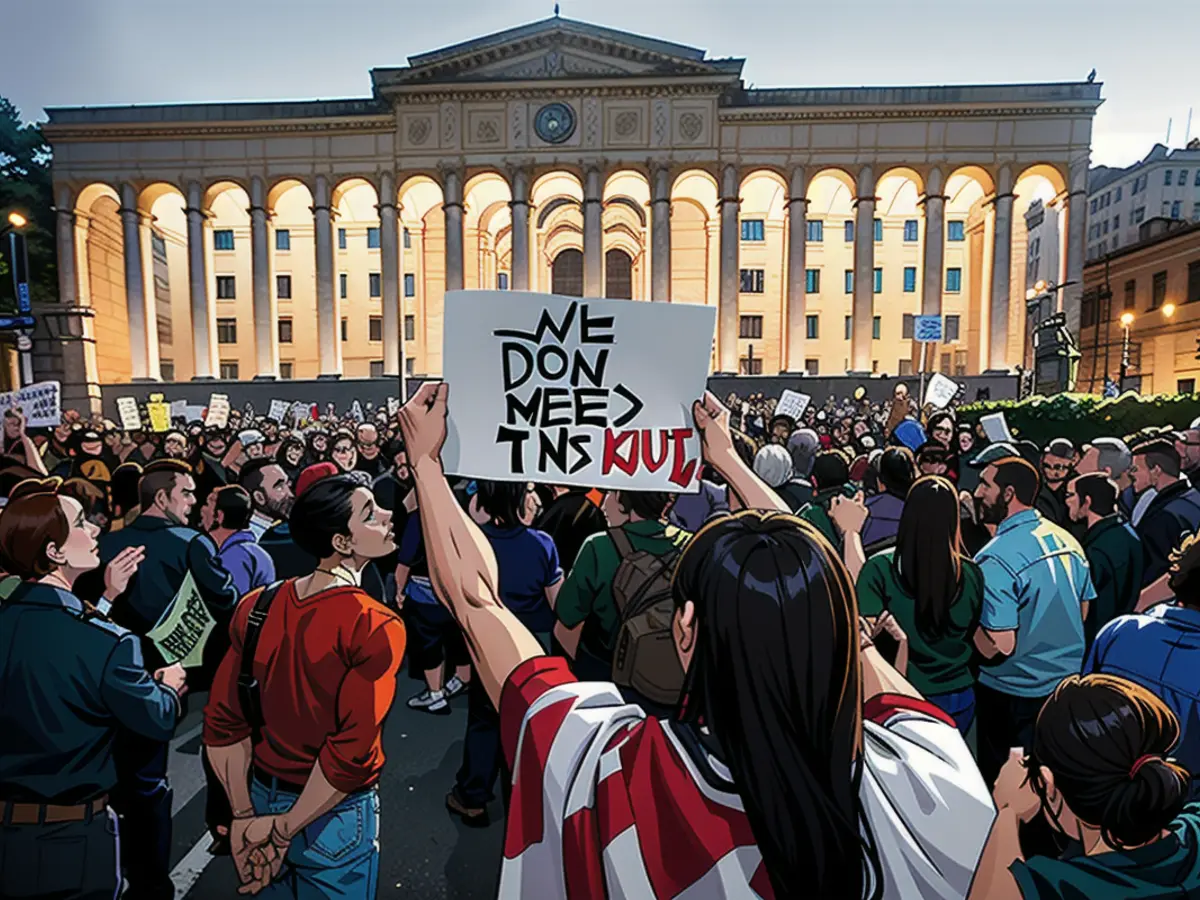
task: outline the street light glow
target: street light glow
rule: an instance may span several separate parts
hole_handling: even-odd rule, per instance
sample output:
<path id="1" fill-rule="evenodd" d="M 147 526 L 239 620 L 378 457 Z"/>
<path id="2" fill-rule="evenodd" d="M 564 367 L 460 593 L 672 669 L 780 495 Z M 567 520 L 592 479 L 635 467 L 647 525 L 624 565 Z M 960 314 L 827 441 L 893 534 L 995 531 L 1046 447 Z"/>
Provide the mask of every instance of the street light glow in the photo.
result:
<path id="1" fill-rule="evenodd" d="M 1174 303 L 1166 303 L 1162 308 L 1163 317 L 1170 318 L 1176 313 L 1176 307 Z"/>
<path id="2" fill-rule="evenodd" d="M 1027 290 L 1026 297 L 1027 301 L 1034 299 L 1037 295 L 1038 292 L 1034 289 L 1030 288 L 1032 289 Z"/>
<path id="3" fill-rule="evenodd" d="M 1034 286 L 1034 290 L 1039 293 L 1045 290 L 1046 286 L 1046 280 L 1038 280 Z"/>
<path id="4" fill-rule="evenodd" d="M 1129 327 L 1134 322 L 1134 315 L 1130 312 L 1125 312 L 1120 318 L 1120 323 L 1125 327 Z"/>
<path id="5" fill-rule="evenodd" d="M 8 221 L 11 226 L 18 229 L 25 227 L 28 223 L 27 219 L 21 212 L 13 211 L 8 214 Z"/>

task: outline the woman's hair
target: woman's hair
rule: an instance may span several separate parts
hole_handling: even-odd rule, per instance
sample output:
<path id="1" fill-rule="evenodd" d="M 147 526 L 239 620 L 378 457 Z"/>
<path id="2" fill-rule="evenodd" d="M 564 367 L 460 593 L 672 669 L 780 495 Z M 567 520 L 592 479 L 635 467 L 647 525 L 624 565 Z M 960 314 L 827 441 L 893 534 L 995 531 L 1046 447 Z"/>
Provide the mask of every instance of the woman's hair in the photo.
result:
<path id="1" fill-rule="evenodd" d="M 62 496 L 68 496 L 78 501 L 83 509 L 84 514 L 89 520 L 98 515 L 109 516 L 110 513 L 108 499 L 105 492 L 93 483 L 84 478 L 74 477 L 63 482 L 58 492 Z"/>
<path id="2" fill-rule="evenodd" d="M 287 451 L 295 447 L 303 452 L 306 448 L 306 444 L 302 439 L 295 435 L 291 435 L 283 439 L 277 449 L 274 457 L 277 462 L 290 469 L 291 465 L 287 460 Z"/>
<path id="3" fill-rule="evenodd" d="M 61 484 L 61 478 L 27 479 L 18 486 L 0 516 L 0 569 L 27 581 L 36 580 L 54 571 L 58 566 L 48 558 L 47 551 L 50 542 L 61 548 L 70 535 L 70 524 L 61 506 L 58 494 Z"/>
<path id="4" fill-rule="evenodd" d="M 1106 673 L 1064 678 L 1044 705 L 1037 718 L 1031 764 L 1047 767 L 1054 774 L 1054 783 L 1072 812 L 1084 823 L 1100 829 L 1103 840 L 1114 849 L 1137 847 L 1154 839 L 1180 814 L 1187 800 L 1190 778 L 1186 771 L 1167 757 L 1180 737 L 1180 724 L 1166 704 L 1140 685 Z"/>
<path id="5" fill-rule="evenodd" d="M 320 560 L 330 557 L 334 552 L 332 541 L 336 535 L 347 535 L 353 508 L 351 498 L 357 489 L 369 486 L 370 480 L 366 473 L 352 472 L 326 476 L 305 489 L 294 502 L 289 518 L 289 527 L 293 540 L 301 549 Z"/>
<path id="6" fill-rule="evenodd" d="M 1170 555 L 1170 570 L 1169 585 L 1178 601 L 1182 604 L 1193 609 L 1200 609 L 1200 538 L 1195 534 L 1185 534 L 1179 546 Z"/>
<path id="7" fill-rule="evenodd" d="M 933 430 L 947 420 L 951 433 L 951 442 L 953 442 L 956 432 L 956 420 L 954 414 L 945 410 L 941 410 L 930 415 L 927 421 L 926 430 L 932 440 Z"/>
<path id="8" fill-rule="evenodd" d="M 791 456 L 783 446 L 776 444 L 767 444 L 758 451 L 753 461 L 753 470 L 770 488 L 777 488 L 786 483 L 792 476 L 793 464 Z"/>
<path id="9" fill-rule="evenodd" d="M 514 527 L 521 524 L 520 518 L 528 490 L 528 482 L 502 482 L 477 479 L 475 496 L 479 507 L 494 524 L 503 527 Z"/>
<path id="10" fill-rule="evenodd" d="M 895 558 L 899 565 L 899 577 L 906 590 L 914 597 L 917 628 L 926 638 L 935 638 L 945 634 L 950 621 L 950 610 L 960 591 L 964 555 L 958 495 L 952 484 L 942 476 L 926 476 L 917 480 L 910 489 L 899 522 L 896 543 Z"/>
<path id="11" fill-rule="evenodd" d="M 880 890 L 877 859 L 860 834 L 864 821 L 859 797 L 861 720 L 858 621 L 851 578 L 831 546 L 810 525 L 793 516 L 747 511 L 713 520 L 696 535 L 681 555 L 672 583 L 676 608 L 691 600 L 695 607 L 697 642 L 680 703 L 684 720 L 708 726 L 722 749 L 777 896 L 840 900 L 863 898 L 869 884 Z"/>
<path id="12" fill-rule="evenodd" d="M 912 452 L 907 447 L 890 447 L 883 451 L 878 464 L 879 481 L 887 492 L 901 498 L 906 497 L 914 481 L 916 468 Z"/>

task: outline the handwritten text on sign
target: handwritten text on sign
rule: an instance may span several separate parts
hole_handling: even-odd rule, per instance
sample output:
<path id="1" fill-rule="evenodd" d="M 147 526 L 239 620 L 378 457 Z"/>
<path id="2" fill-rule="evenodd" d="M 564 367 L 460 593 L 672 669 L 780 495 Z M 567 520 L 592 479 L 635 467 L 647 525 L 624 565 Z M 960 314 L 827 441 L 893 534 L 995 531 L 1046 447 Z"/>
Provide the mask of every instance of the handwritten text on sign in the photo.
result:
<path id="1" fill-rule="evenodd" d="M 695 488 L 700 447 L 691 418 L 690 405 L 704 390 L 714 317 L 712 308 L 606 300 L 583 300 L 528 293 L 475 291 L 447 294 L 444 372 L 451 387 L 449 436 L 443 458 L 449 472 L 504 481 L 519 478 L 562 484 L 683 491 Z"/>

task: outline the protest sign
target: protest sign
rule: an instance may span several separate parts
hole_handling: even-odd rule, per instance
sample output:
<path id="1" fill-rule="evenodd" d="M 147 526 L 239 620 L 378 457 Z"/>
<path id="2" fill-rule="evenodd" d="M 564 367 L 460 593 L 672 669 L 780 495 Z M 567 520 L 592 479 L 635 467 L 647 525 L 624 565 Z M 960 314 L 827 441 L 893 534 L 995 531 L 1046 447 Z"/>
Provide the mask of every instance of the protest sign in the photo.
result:
<path id="1" fill-rule="evenodd" d="M 944 408 L 956 397 L 960 390 L 960 385 L 941 373 L 933 373 L 926 389 L 924 404 L 940 409 Z"/>
<path id="2" fill-rule="evenodd" d="M 362 405 L 358 399 L 355 399 L 352 404 L 350 411 L 350 417 L 360 423 L 366 420 Z"/>
<path id="3" fill-rule="evenodd" d="M 268 417 L 276 423 L 283 424 L 291 406 L 286 401 L 273 399 L 270 402 Z"/>
<path id="4" fill-rule="evenodd" d="M 179 589 L 158 622 L 147 634 L 169 666 L 180 661 L 185 668 L 199 667 L 202 663 L 204 646 L 216 623 L 200 596 L 190 572 L 187 572 Z"/>
<path id="5" fill-rule="evenodd" d="M 126 431 L 137 431 L 142 429 L 142 422 L 137 399 L 132 397 L 118 397 L 116 402 L 121 428 Z"/>
<path id="6" fill-rule="evenodd" d="M 151 429 L 155 432 L 164 432 L 170 430 L 171 414 L 171 407 L 164 400 L 164 395 L 160 393 L 150 395 L 146 408 Z"/>
<path id="7" fill-rule="evenodd" d="M 247 401 L 244 406 L 243 411 L 243 419 L 246 421 L 252 421 L 256 416 L 256 412 L 251 401 Z"/>
<path id="8" fill-rule="evenodd" d="M 47 381 L 33 384 L 17 390 L 0 394 L 0 407 L 8 409 L 19 407 L 24 413 L 27 426 L 36 428 L 55 427 L 61 424 L 61 390 L 60 383 L 56 381 Z"/>
<path id="9" fill-rule="evenodd" d="M 785 389 L 782 393 L 775 410 L 775 415 L 786 416 L 798 422 L 810 403 L 811 396 Z"/>
<path id="10" fill-rule="evenodd" d="M 387 397 L 387 413 L 389 418 L 395 418 L 401 407 L 401 403 L 398 397 Z"/>
<path id="11" fill-rule="evenodd" d="M 204 422 L 206 427 L 225 428 L 228 424 L 231 408 L 228 396 L 222 393 L 211 393 Z"/>
<path id="12" fill-rule="evenodd" d="M 1005 442 L 1012 443 L 1014 439 L 1008 426 L 1003 412 L 981 416 L 980 423 L 990 443 L 996 443 Z"/>
<path id="13" fill-rule="evenodd" d="M 172 421 L 186 417 L 188 406 L 187 400 L 181 399 L 170 402 L 170 414 Z"/>
<path id="14" fill-rule="evenodd" d="M 681 492 L 698 489 L 700 446 L 690 407 L 705 391 L 716 309 L 708 306 L 574 298 L 502 291 L 449 292 L 445 297 L 443 371 L 450 390 L 448 433 L 442 456 L 446 471 L 455 475 L 508 481 L 526 479 L 555 484 Z"/>

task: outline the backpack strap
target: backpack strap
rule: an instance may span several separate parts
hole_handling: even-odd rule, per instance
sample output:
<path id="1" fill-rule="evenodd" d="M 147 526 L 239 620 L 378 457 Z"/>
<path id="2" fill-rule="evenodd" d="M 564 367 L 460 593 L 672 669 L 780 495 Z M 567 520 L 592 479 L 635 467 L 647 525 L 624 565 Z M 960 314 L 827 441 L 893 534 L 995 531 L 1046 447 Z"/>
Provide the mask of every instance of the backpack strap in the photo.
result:
<path id="1" fill-rule="evenodd" d="M 244 717 L 251 728 L 253 746 L 261 742 L 261 734 L 264 722 L 261 698 L 261 686 L 252 672 L 258 645 L 270 608 L 284 581 L 277 581 L 262 590 L 249 614 L 244 639 L 240 670 L 237 677 L 237 690 Z"/>
<path id="2" fill-rule="evenodd" d="M 633 554 L 634 550 L 628 536 L 622 527 L 619 526 L 608 529 L 608 535 L 613 542 L 617 550 L 619 557 L 623 560 Z"/>

